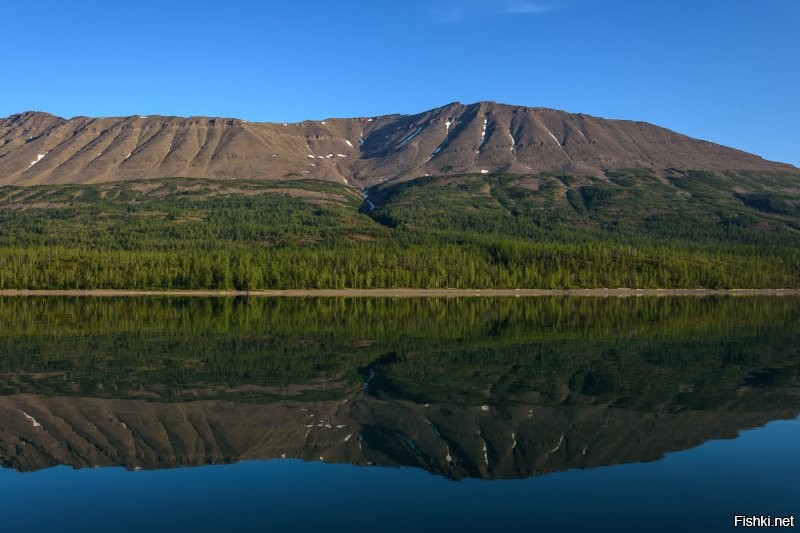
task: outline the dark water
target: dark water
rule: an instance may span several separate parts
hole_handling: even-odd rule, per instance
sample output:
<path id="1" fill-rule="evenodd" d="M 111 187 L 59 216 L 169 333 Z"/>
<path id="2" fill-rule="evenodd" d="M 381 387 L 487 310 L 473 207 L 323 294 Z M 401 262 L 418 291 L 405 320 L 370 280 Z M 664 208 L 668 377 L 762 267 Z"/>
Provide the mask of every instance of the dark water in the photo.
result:
<path id="1" fill-rule="evenodd" d="M 652 531 L 732 530 L 734 515 L 800 516 L 800 298 L 719 297 L 715 298 L 361 299 L 0 299 L 0 531 L 65 530 L 74 531 L 369 530 Z"/>

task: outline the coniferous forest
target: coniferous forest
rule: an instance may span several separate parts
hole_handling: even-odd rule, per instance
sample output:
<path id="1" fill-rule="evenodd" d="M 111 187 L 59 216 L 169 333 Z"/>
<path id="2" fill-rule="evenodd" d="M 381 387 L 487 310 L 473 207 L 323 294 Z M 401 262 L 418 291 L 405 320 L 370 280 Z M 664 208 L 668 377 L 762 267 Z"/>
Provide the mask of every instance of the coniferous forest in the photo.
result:
<path id="1" fill-rule="evenodd" d="M 54 185 L 0 188 L 0 289 L 196 289 L 381 288 L 796 288 L 800 285 L 800 208 L 795 195 L 778 192 L 783 176 L 672 171 L 665 179 L 647 170 L 611 171 L 603 179 L 552 174 L 426 177 L 396 185 L 368 189 L 369 203 L 360 190 L 343 184 L 309 180 L 261 181 L 221 181 L 181 178 L 88 185 Z M 732 182 L 750 184 L 749 193 L 726 193 Z"/>

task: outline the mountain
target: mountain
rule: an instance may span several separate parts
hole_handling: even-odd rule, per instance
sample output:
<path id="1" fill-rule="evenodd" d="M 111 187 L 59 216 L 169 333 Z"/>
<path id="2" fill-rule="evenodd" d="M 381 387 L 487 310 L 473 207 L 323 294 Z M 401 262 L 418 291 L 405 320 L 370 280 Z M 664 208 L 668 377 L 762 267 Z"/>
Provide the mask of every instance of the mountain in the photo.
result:
<path id="1" fill-rule="evenodd" d="M 237 119 L 194 117 L 135 116 L 120 118 L 62 118 L 39 112 L 27 112 L 0 119 L 0 185 L 25 185 L 91 183 L 184 176 L 197 178 L 273 180 L 311 178 L 351 184 L 364 188 L 384 182 L 401 181 L 428 175 L 561 172 L 572 175 L 599 175 L 608 170 L 643 168 L 659 171 L 672 168 L 712 171 L 798 172 L 794 166 L 769 161 L 741 151 L 692 138 L 643 122 L 612 120 L 554 110 L 483 102 L 467 105 L 455 103 L 414 115 L 396 115 L 288 123 L 253 123 Z"/>

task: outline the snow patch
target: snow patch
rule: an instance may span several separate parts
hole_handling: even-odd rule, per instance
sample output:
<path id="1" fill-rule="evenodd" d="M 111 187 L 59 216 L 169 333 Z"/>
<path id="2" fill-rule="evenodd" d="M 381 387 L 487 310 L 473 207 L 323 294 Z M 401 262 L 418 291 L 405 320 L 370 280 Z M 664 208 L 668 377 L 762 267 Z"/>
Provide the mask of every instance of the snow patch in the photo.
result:
<path id="1" fill-rule="evenodd" d="M 431 161 L 441 150 L 442 149 L 441 146 L 439 147 L 437 147 L 430 157 L 428 159 L 426 162 Z"/>
<path id="2" fill-rule="evenodd" d="M 331 158 L 335 156 L 332 154 L 328 154 L 327 153 L 326 158 L 330 159 Z"/>
<path id="3" fill-rule="evenodd" d="M 485 141 L 486 132 L 488 121 L 488 119 L 484 119 L 483 128 L 481 135 L 481 139 L 478 152 L 483 145 Z"/>
<path id="4" fill-rule="evenodd" d="M 36 164 L 40 161 L 46 156 L 48 152 L 43 153 L 45 154 L 38 154 L 36 159 L 33 161 L 31 161 L 28 168 L 30 168 Z"/>
<path id="5" fill-rule="evenodd" d="M 315 159 L 315 156 L 313 155 L 307 155 L 307 157 L 311 159 Z"/>
<path id="6" fill-rule="evenodd" d="M 139 118 L 143 119 L 147 119 L 148 117 L 149 116 L 144 116 L 140 115 Z"/>
<path id="7" fill-rule="evenodd" d="M 483 169 L 479 172 L 482 174 L 488 174 L 489 172 L 489 170 Z"/>
<path id="8" fill-rule="evenodd" d="M 404 139 L 399 145 L 399 147 L 404 145 L 411 140 L 416 136 L 422 131 L 422 127 L 418 127 L 415 131 Z"/>
<path id="9" fill-rule="evenodd" d="M 547 132 L 553 140 L 555 140 L 561 147 L 561 143 L 555 135 L 547 129 L 545 128 Z"/>
<path id="10" fill-rule="evenodd" d="M 324 121 L 322 121 L 321 124 L 324 125 L 327 123 Z"/>
<path id="11" fill-rule="evenodd" d="M 123 159 L 123 160 L 127 160 L 132 154 L 132 152 L 129 152 Z"/>
<path id="12" fill-rule="evenodd" d="M 347 140 L 345 141 L 347 145 L 351 147 L 351 148 L 354 147 L 350 140 Z"/>
<path id="13" fill-rule="evenodd" d="M 347 155 L 338 153 L 336 155 L 339 157 L 347 157 Z"/>

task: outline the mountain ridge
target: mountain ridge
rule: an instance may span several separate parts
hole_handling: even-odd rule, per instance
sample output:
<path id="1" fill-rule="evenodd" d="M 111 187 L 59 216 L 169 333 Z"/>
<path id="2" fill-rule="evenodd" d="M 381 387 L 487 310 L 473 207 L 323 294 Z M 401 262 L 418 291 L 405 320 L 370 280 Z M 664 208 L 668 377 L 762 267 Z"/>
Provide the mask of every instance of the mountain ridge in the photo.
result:
<path id="1" fill-rule="evenodd" d="M 800 172 L 796 167 L 688 136 L 641 121 L 609 119 L 545 108 L 508 105 L 485 101 L 471 104 L 453 103 L 412 115 L 394 114 L 371 117 L 331 118 L 290 123 L 250 122 L 238 118 L 150 116 L 61 118 L 42 111 L 28 111 L 0 119 L 0 185 L 22 185 L 94 183 L 179 176 L 218 179 L 254 179 L 265 180 L 311 178 L 339 182 L 364 188 L 386 182 L 402 181 L 430 175 L 561 172 L 577 175 L 602 175 L 605 171 L 644 167 L 658 171 L 675 168 L 716 171 L 733 170 Z"/>

